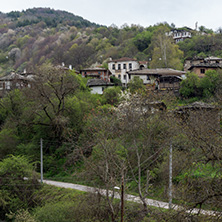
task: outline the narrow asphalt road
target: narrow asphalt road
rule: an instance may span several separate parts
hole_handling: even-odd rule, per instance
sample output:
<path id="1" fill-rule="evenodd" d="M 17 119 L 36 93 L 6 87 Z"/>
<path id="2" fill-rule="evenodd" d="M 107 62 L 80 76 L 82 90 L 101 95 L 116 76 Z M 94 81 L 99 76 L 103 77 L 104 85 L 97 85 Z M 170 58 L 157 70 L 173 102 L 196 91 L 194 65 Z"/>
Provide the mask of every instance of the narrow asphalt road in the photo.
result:
<path id="1" fill-rule="evenodd" d="M 73 189 L 81 191 L 95 193 L 100 192 L 100 194 L 105 195 L 106 195 L 106 190 L 92 187 L 81 185 L 69 183 L 55 181 L 47 180 L 43 180 L 43 183 L 51 185 L 58 187 L 67 188 Z M 222 212 L 220 212 L 204 210 L 196 209 L 197 208 L 193 209 L 186 212 L 194 214 L 200 214 L 214 216 L 222 216 Z M 167 209 L 169 209 L 169 205 L 167 202 L 159 201 L 147 198 L 146 201 L 149 206 L 157 207 Z M 125 200 L 134 202 L 138 203 L 142 203 L 142 202 L 139 197 L 132 195 L 126 194 L 125 196 Z M 183 207 L 178 205 L 173 204 L 172 207 L 175 210 L 183 210 Z M 120 199 L 120 195 L 117 191 L 115 194 L 115 198 L 118 199 Z M 110 194 L 111 196 L 111 192 L 110 190 Z"/>

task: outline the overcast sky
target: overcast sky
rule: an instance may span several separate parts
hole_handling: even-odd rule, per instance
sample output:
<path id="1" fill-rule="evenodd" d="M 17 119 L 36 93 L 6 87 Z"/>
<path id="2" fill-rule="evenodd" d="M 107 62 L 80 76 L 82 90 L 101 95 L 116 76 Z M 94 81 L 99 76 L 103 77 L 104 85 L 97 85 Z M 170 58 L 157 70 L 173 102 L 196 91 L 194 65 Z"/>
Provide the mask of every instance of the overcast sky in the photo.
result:
<path id="1" fill-rule="evenodd" d="M 198 22 L 198 26 L 202 25 L 215 31 L 220 27 L 222 27 L 222 15 L 221 11 L 222 7 L 222 0 L 142 0 L 70 0 L 6 0 L 0 7 L 0 12 L 8 12 L 17 10 L 20 11 L 35 7 L 49 7 L 54 9 L 65 10 L 93 22 L 104 25 L 110 26 L 111 24 L 115 24 L 120 27 L 127 22 L 128 25 L 135 24 L 139 24 L 145 27 L 166 21 L 170 24 L 173 23 L 178 27 L 187 26 L 194 29 L 195 27 L 195 23 Z"/>

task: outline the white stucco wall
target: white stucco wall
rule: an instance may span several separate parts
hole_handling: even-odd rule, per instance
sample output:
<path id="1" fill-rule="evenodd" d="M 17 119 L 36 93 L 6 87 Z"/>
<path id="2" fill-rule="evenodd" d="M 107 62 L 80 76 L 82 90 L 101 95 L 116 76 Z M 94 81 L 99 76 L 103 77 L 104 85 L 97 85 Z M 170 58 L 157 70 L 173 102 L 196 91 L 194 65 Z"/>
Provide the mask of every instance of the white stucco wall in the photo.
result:
<path id="1" fill-rule="evenodd" d="M 93 94 L 103 94 L 104 89 L 108 88 L 112 88 L 114 86 L 107 86 L 109 87 L 105 86 L 92 86 L 94 87 L 90 87 L 92 95 Z"/>
<path id="2" fill-rule="evenodd" d="M 97 94 L 95 93 L 99 94 L 103 94 L 102 86 L 92 86 L 94 87 L 90 87 L 91 89 L 91 93 L 93 94 Z"/>
<path id="3" fill-rule="evenodd" d="M 129 81 L 128 73 L 127 75 L 126 72 L 133 70 L 138 70 L 139 68 L 139 63 L 136 61 L 129 61 L 113 62 L 112 61 L 108 63 L 108 68 L 109 70 L 112 74 L 114 76 L 117 78 L 119 78 L 123 84 L 127 84 Z M 124 64 L 126 64 L 126 68 L 124 70 Z M 115 65 L 115 69 L 113 69 L 113 65 Z M 126 79 L 124 79 L 124 75 L 126 75 Z M 120 64 L 120 69 L 118 69 L 118 67 Z M 129 67 L 130 65 L 131 63 L 131 68 Z M 119 77 L 120 74 L 120 79 Z"/>

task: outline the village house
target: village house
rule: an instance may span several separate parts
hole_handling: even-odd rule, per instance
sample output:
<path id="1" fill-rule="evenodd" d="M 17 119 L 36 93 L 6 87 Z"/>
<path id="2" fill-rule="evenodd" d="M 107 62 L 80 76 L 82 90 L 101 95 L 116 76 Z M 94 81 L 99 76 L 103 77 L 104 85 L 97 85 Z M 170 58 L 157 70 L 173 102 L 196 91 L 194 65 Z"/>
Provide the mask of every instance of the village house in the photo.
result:
<path id="1" fill-rule="evenodd" d="M 80 70 L 80 74 L 84 77 L 90 77 L 94 78 L 101 79 L 107 82 L 110 82 L 110 75 L 111 75 L 110 71 L 104 68 L 100 68 L 96 67 L 97 68 L 90 68 L 82 69 Z"/>
<path id="2" fill-rule="evenodd" d="M 101 79 L 89 79 L 87 82 L 87 86 L 91 89 L 91 93 L 94 94 L 103 94 L 103 91 L 107 88 L 113 87 L 114 85 L 114 84 Z"/>
<path id="3" fill-rule="evenodd" d="M 33 74 L 29 73 L 18 74 L 13 72 L 9 74 L 0 78 L 0 97 L 2 97 L 8 92 L 14 89 L 20 89 L 28 87 L 31 88 L 34 80 L 33 78 Z"/>
<path id="4" fill-rule="evenodd" d="M 193 30 L 187 27 L 185 27 L 181 29 L 174 29 L 167 33 L 168 36 L 172 36 L 173 39 L 175 43 L 180 43 L 178 42 L 184 41 L 184 40 L 192 37 L 191 31 Z"/>
<path id="5" fill-rule="evenodd" d="M 184 64 L 184 70 L 187 71 L 193 72 L 195 73 L 201 78 L 205 76 L 206 71 L 211 70 L 217 70 L 222 68 L 222 58 L 215 57 L 211 56 L 213 57 L 201 58 L 199 58 L 187 59 Z"/>
<path id="6" fill-rule="evenodd" d="M 122 84 L 126 87 L 128 82 L 129 82 L 129 77 L 127 73 L 127 72 L 140 69 L 147 68 L 147 62 L 140 62 L 135 59 L 126 57 L 125 57 L 123 58 L 122 58 L 114 60 L 111 59 L 108 63 L 108 68 L 112 75 L 121 80 Z"/>
<path id="7" fill-rule="evenodd" d="M 157 69 L 146 69 L 130 71 L 128 72 L 129 80 L 131 80 L 136 76 L 143 80 L 143 83 L 148 86 L 154 86 L 156 89 L 163 90 L 167 89 L 172 90 L 178 90 L 180 86 L 180 83 L 185 76 L 185 72 L 168 68 L 159 68 Z"/>

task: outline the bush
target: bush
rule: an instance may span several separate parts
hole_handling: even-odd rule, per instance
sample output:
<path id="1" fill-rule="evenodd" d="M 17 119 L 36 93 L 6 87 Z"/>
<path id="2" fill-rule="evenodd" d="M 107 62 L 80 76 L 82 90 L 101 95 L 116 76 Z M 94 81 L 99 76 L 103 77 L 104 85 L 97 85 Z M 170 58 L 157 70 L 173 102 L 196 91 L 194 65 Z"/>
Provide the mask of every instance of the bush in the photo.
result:
<path id="1" fill-rule="evenodd" d="M 35 204 L 32 200 L 32 196 L 40 184 L 37 180 L 37 176 L 33 169 L 33 167 L 25 157 L 19 156 L 11 156 L 0 162 L 0 188 L 1 186 L 0 195 L 0 219 L 5 219 L 5 214 L 10 212 L 14 213 L 20 209 L 24 208 L 25 209 L 29 208 L 34 206 Z M 29 179 L 25 179 L 25 177 L 28 178 Z"/>
<path id="2" fill-rule="evenodd" d="M 104 90 L 103 96 L 105 100 L 105 102 L 111 105 L 117 106 L 120 100 L 120 97 L 121 91 L 120 87 L 115 87 L 111 88 L 108 88 Z"/>
<path id="3" fill-rule="evenodd" d="M 145 90 L 145 85 L 143 84 L 143 80 L 139 77 L 135 76 L 137 77 L 135 77 L 129 82 L 128 86 L 130 90 L 131 93 L 135 93 L 139 90 Z"/>
<path id="4" fill-rule="evenodd" d="M 184 79 L 181 83 L 180 93 L 183 97 L 187 98 L 199 96 L 200 95 L 199 90 L 200 79 L 199 78 L 195 73 L 187 73 L 186 75 L 186 79 Z"/>
<path id="5" fill-rule="evenodd" d="M 79 195 L 78 198 L 67 201 L 61 201 L 53 203 L 47 203 L 45 206 L 36 208 L 33 213 L 35 221 L 44 222 L 84 222 L 111 221 L 110 214 L 107 206 L 104 199 L 101 195 L 90 194 L 85 195 Z M 115 206 L 118 207 L 118 202 Z"/>

